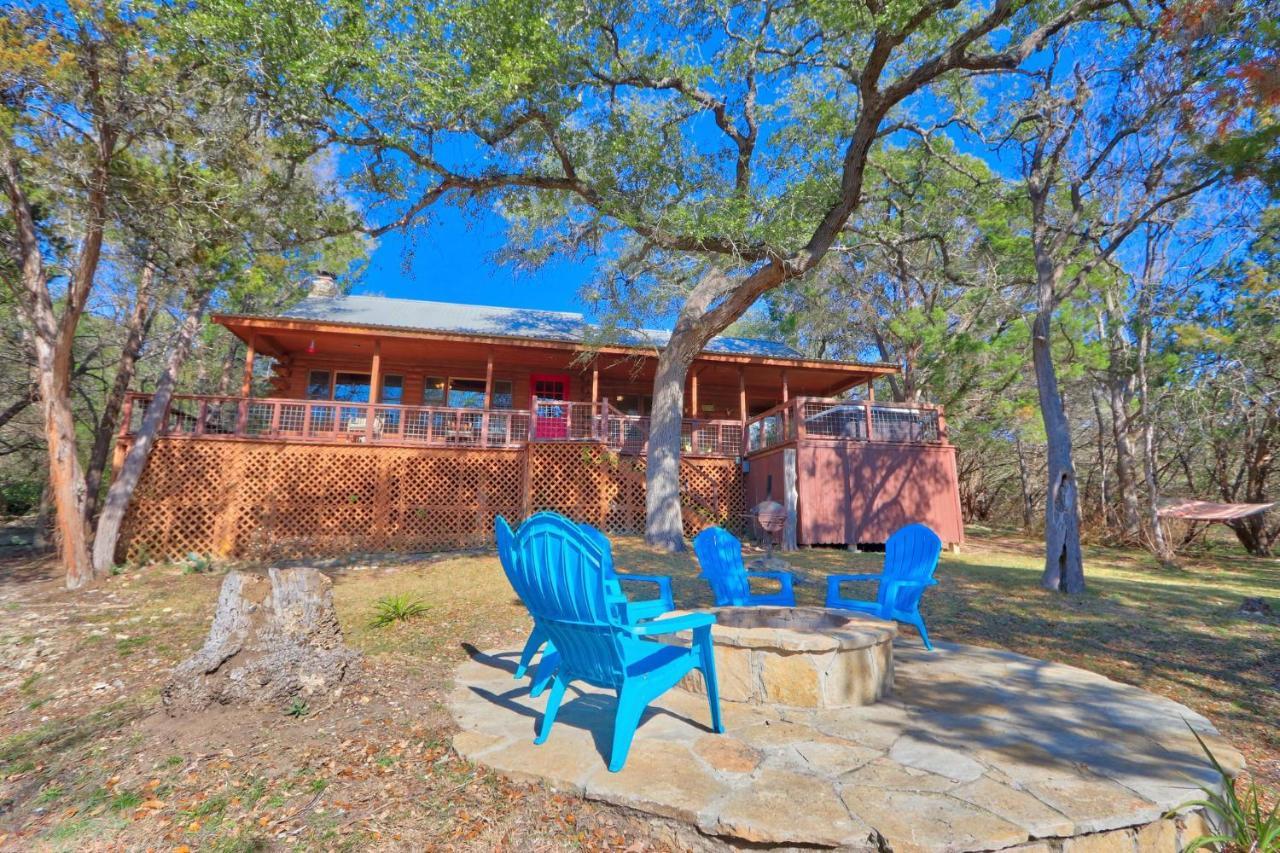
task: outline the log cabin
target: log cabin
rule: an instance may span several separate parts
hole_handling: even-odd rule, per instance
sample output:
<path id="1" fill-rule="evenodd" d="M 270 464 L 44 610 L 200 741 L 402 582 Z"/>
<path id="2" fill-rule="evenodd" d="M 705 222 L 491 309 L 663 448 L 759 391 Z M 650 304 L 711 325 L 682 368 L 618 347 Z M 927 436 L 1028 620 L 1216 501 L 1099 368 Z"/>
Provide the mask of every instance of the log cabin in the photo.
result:
<path id="1" fill-rule="evenodd" d="M 302 302 L 275 315 L 219 314 L 213 320 L 245 343 L 246 356 L 238 395 L 175 395 L 127 516 L 118 559 L 138 560 L 200 555 L 265 559 L 359 552 L 416 552 L 485 546 L 497 513 L 518 519 L 537 509 L 555 509 L 613 532 L 642 532 L 644 520 L 645 458 L 653 378 L 665 331 L 604 334 L 580 314 L 338 294 L 331 277 L 321 275 Z M 717 336 L 696 359 L 688 375 L 682 436 L 681 495 L 687 535 L 713 523 L 750 533 L 750 508 L 767 499 L 786 505 L 798 545 L 881 544 L 900 525 L 923 520 L 954 546 L 963 541 L 954 449 L 940 408 L 875 402 L 872 382 L 897 370 L 893 365 L 810 358 L 779 342 Z M 152 397 L 136 392 L 128 397 L 116 458 L 122 461 Z"/>

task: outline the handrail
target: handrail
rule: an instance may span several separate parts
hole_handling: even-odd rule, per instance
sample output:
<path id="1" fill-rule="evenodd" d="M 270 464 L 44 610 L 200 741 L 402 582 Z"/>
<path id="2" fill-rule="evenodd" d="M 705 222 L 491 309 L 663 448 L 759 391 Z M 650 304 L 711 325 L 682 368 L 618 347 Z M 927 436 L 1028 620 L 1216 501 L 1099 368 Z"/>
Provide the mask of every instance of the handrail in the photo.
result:
<path id="1" fill-rule="evenodd" d="M 335 401 L 183 394 L 172 396 L 160 433 L 172 437 L 276 439 L 301 442 L 346 441 L 387 445 L 498 448 L 518 447 L 532 441 L 598 441 L 621 453 L 643 453 L 647 451 L 649 417 L 624 415 L 604 400 L 593 402 L 565 401 L 534 397 L 529 410 L 412 406 Z M 685 418 L 682 431 L 684 451 L 692 455 L 736 457 L 742 454 L 741 422 Z M 126 398 L 120 436 L 132 436 L 139 428 L 153 394 L 132 392 Z"/>
<path id="2" fill-rule="evenodd" d="M 842 400 L 829 398 L 797 397 L 770 409 L 748 420 L 746 427 L 747 453 L 755 453 L 790 441 L 813 439 L 915 444 L 947 444 L 946 422 L 941 406 L 929 404 L 877 403 L 867 400 Z"/>

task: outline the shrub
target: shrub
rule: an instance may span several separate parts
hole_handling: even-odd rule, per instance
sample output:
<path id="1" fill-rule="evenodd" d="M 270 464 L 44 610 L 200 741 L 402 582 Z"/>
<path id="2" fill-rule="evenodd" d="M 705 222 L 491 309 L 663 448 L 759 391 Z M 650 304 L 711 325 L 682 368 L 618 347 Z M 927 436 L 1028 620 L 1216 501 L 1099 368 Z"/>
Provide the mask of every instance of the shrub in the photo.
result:
<path id="1" fill-rule="evenodd" d="M 310 712 L 308 704 L 304 701 L 300 699 L 294 699 L 290 706 L 286 711 L 286 715 L 291 717 L 298 718 L 307 716 Z"/>
<path id="2" fill-rule="evenodd" d="M 183 564 L 183 574 L 204 573 L 210 571 L 213 566 L 213 561 L 212 557 L 200 555 L 194 552 L 190 552 L 187 556 Z"/>
<path id="3" fill-rule="evenodd" d="M 384 596 L 376 601 L 374 615 L 371 621 L 372 627 L 379 628 L 398 622 L 408 621 L 425 613 L 429 608 L 419 599 L 412 599 L 406 594 L 397 594 Z"/>
<path id="4" fill-rule="evenodd" d="M 1181 808 L 1200 807 L 1208 811 L 1218 825 L 1218 833 L 1194 838 L 1185 849 L 1184 853 L 1207 849 L 1218 850 L 1226 853 L 1280 853 L 1280 801 L 1267 812 L 1264 805 L 1263 789 L 1251 779 L 1242 798 L 1237 792 L 1232 779 L 1197 732 L 1193 733 L 1221 780 L 1221 793 L 1204 786 L 1205 798 L 1184 804 Z"/>

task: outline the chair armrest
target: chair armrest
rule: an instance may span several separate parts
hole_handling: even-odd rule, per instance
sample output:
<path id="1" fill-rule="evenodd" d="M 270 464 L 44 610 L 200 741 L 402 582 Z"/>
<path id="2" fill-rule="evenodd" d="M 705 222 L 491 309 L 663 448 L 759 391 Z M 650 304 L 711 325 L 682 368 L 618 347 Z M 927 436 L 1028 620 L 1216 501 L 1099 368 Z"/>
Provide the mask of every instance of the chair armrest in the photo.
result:
<path id="1" fill-rule="evenodd" d="M 708 627 L 715 623 L 716 619 L 715 614 L 709 613 L 691 613 L 680 616 L 655 620 L 638 624 L 629 628 L 630 632 L 637 636 L 648 636 L 666 634 L 682 631 Z"/>
<path id="2" fill-rule="evenodd" d="M 659 593 L 657 599 L 665 603 L 668 610 L 674 609 L 671 578 L 666 576 L 643 575 L 615 572 L 617 579 L 621 581 L 657 584 Z"/>
<path id="3" fill-rule="evenodd" d="M 829 585 L 833 582 L 840 583 L 860 581 L 866 581 L 877 582 L 883 580 L 883 575 L 879 574 L 840 574 L 836 575 L 829 575 L 828 580 Z"/>
<path id="4" fill-rule="evenodd" d="M 783 596 L 793 596 L 793 577 L 792 573 L 783 571 L 747 571 L 746 573 L 748 578 L 759 578 L 772 579 L 778 581 L 780 588 L 777 594 Z"/>

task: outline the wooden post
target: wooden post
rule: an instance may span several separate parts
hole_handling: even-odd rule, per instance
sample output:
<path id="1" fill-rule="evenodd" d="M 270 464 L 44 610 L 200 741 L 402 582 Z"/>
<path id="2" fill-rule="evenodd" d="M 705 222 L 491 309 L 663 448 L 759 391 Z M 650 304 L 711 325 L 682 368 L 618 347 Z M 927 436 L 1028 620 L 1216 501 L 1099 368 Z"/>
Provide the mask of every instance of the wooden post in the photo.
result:
<path id="1" fill-rule="evenodd" d="M 740 420 L 742 431 L 741 442 L 742 450 L 744 454 L 750 449 L 749 444 L 749 437 L 747 431 L 747 401 L 745 381 L 745 373 L 744 368 L 738 367 L 739 389 L 739 400 Z"/>
<path id="2" fill-rule="evenodd" d="M 599 373 L 597 361 L 593 359 L 591 386 L 591 398 L 595 436 L 599 439 L 606 435 L 605 411 L 599 400 Z"/>
<path id="3" fill-rule="evenodd" d="M 256 350 L 256 335 L 251 335 L 246 348 L 246 352 L 242 382 L 240 394 L 241 398 L 247 398 L 251 395 L 253 372 Z"/>
<path id="4" fill-rule="evenodd" d="M 784 502 L 786 513 L 781 548 L 785 551 L 793 551 L 797 549 L 798 491 L 797 464 L 797 448 L 789 447 L 783 450 Z"/>
<path id="5" fill-rule="evenodd" d="M 875 402 L 874 380 L 868 380 L 867 385 L 867 399 L 871 402 Z"/>
<path id="6" fill-rule="evenodd" d="M 365 438 L 366 442 L 372 441 L 376 408 L 380 398 L 381 368 L 381 350 L 380 339 L 375 338 L 373 342 L 373 350 L 371 363 L 370 382 L 369 403 L 366 409 L 365 424 Z"/>
<path id="7" fill-rule="evenodd" d="M 237 410 L 237 420 L 236 435 L 243 435 L 247 432 L 248 400 L 251 393 L 256 344 L 256 335 L 251 334 L 246 346 L 246 352 L 242 382 Z"/>
<path id="8" fill-rule="evenodd" d="M 781 382 L 782 402 L 785 403 L 789 401 L 788 375 L 786 370 L 781 371 Z"/>
<path id="9" fill-rule="evenodd" d="M 698 393 L 699 384 L 698 381 L 698 372 L 695 370 L 691 372 L 691 416 L 692 422 L 690 426 L 690 451 L 694 453 L 698 453 L 699 441 L 698 433 L 699 433 L 697 420 L 700 416 Z"/>
<path id="10" fill-rule="evenodd" d="M 487 447 L 489 442 L 489 419 L 493 401 L 493 371 L 494 357 L 491 347 L 487 353 L 486 364 L 484 409 L 481 420 L 481 440 L 479 444 L 483 447 Z"/>

